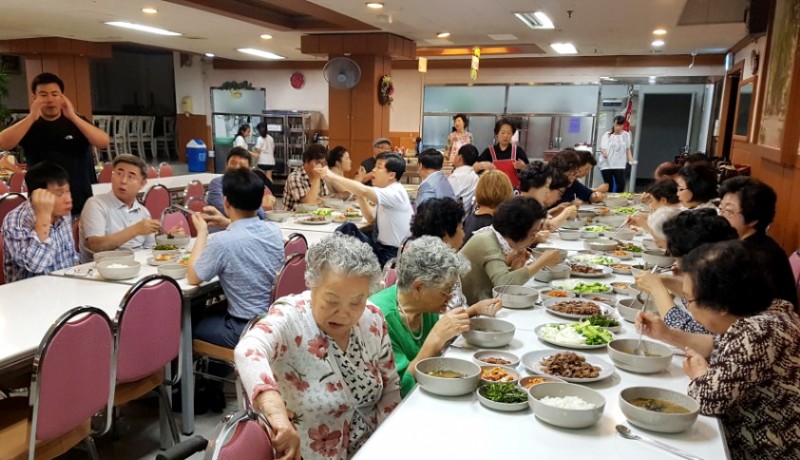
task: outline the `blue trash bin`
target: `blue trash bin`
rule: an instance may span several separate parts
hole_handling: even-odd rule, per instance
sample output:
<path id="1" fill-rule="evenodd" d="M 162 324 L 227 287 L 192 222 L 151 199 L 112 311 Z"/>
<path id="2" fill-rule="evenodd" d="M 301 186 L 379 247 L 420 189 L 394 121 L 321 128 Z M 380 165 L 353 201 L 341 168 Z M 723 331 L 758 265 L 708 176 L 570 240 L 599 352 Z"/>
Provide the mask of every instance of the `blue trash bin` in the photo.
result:
<path id="1" fill-rule="evenodd" d="M 206 172 L 207 168 L 206 169 L 207 148 L 204 142 L 200 139 L 194 139 L 186 144 L 186 155 L 188 166 L 188 172 Z"/>

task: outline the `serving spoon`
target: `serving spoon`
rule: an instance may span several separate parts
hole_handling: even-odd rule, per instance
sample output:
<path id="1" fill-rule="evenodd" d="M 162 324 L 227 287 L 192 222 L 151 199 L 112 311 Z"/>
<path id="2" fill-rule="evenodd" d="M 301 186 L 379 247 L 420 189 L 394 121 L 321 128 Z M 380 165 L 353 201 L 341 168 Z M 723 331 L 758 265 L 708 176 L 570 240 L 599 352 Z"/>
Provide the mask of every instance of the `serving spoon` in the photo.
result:
<path id="1" fill-rule="evenodd" d="M 642 442 L 665 450 L 673 454 L 688 460 L 703 460 L 702 458 L 688 453 L 648 437 L 634 433 L 626 426 L 619 424 L 615 426 L 617 430 L 624 438 L 628 439 L 637 440 Z"/>

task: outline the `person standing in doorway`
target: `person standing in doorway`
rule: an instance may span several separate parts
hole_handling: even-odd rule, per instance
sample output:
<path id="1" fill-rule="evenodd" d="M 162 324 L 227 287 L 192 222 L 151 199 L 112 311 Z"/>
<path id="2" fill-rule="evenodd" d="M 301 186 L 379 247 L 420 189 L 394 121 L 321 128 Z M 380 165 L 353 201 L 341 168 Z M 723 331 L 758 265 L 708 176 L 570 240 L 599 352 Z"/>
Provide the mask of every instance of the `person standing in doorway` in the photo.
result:
<path id="1" fill-rule="evenodd" d="M 471 133 L 467 131 L 469 124 L 468 117 L 464 114 L 460 113 L 453 116 L 453 130 L 449 135 L 447 139 L 445 151 L 445 156 L 448 162 L 454 163 L 459 150 L 463 145 L 472 144 L 473 142 L 473 137 Z"/>
<path id="2" fill-rule="evenodd" d="M 92 196 L 91 184 L 96 182 L 93 156 L 90 146 L 104 149 L 109 147 L 109 135 L 77 114 L 71 101 L 63 93 L 65 84 L 57 75 L 50 73 L 43 73 L 36 76 L 31 83 L 32 97 L 29 115 L 13 125 L 0 132 L 0 150 L 10 150 L 18 145 L 23 147 L 28 167 L 47 161 L 52 162 L 62 167 L 67 172 L 72 200 L 72 215 L 79 215 L 87 199 Z"/>
<path id="3" fill-rule="evenodd" d="M 624 131 L 625 117 L 620 114 L 613 119 L 613 126 L 611 130 L 603 134 L 601 141 L 601 153 L 598 164 L 605 183 L 609 185 L 610 189 L 617 193 L 625 192 L 625 169 L 627 164 L 635 164 L 633 159 L 631 147 L 632 145 L 630 132 Z"/>

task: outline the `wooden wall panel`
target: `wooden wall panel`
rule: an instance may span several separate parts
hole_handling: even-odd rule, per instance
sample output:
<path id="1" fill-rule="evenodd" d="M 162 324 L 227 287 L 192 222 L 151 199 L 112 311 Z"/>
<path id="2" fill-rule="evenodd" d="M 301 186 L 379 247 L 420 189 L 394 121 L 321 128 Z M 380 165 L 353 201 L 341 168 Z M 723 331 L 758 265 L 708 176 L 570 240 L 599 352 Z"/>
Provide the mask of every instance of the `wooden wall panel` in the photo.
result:
<path id="1" fill-rule="evenodd" d="M 186 154 L 185 145 L 191 140 L 196 138 L 201 139 L 207 146 L 211 146 L 211 129 L 207 122 L 206 115 L 188 115 L 178 114 L 176 117 L 176 131 L 178 158 L 180 162 L 186 162 Z"/>

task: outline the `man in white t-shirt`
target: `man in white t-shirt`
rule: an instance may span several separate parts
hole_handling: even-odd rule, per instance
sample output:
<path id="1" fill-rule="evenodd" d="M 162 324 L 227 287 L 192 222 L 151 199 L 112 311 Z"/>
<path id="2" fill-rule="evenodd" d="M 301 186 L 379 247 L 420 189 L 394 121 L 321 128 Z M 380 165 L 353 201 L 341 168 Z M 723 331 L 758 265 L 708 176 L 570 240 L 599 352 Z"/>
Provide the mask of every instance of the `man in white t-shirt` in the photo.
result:
<path id="1" fill-rule="evenodd" d="M 268 128 L 266 123 L 262 122 L 257 125 L 259 137 L 256 143 L 255 149 L 259 154 L 257 161 L 257 167 L 264 172 L 267 178 L 272 182 L 272 172 L 275 167 L 274 146 L 274 138 L 268 134 Z"/>
<path id="2" fill-rule="evenodd" d="M 410 222 L 413 215 L 412 207 L 406 189 L 398 182 L 405 171 L 405 162 L 398 154 L 386 152 L 377 156 L 372 179 L 373 186 L 368 186 L 356 181 L 331 173 L 325 167 L 322 177 L 338 189 L 352 193 L 357 197 L 364 218 L 374 226 L 372 236 L 365 235 L 352 223 L 341 225 L 336 231 L 354 236 L 370 244 L 382 265 L 391 258 L 396 257 L 398 249 L 402 243 L 410 234 Z M 373 206 L 370 202 L 378 204 Z"/>
<path id="3" fill-rule="evenodd" d="M 461 147 L 458 152 L 453 161 L 454 168 L 448 179 L 456 198 L 461 201 L 468 216 L 473 207 L 473 199 L 479 176 L 473 171 L 473 166 L 479 155 L 477 148 L 473 144 L 468 144 Z"/>

